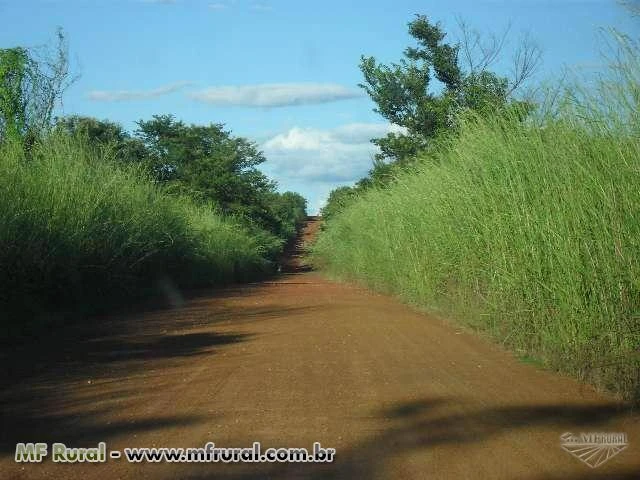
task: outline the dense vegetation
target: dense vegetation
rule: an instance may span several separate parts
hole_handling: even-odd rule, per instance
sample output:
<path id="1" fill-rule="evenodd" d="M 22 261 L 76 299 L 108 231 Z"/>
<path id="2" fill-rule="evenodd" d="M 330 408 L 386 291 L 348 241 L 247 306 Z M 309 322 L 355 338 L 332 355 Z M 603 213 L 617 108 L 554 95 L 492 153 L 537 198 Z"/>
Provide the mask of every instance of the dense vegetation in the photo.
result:
<path id="1" fill-rule="evenodd" d="M 394 180 L 397 175 L 413 169 L 418 157 L 437 156 L 441 145 L 460 129 L 460 119 L 469 112 L 484 118 L 499 114 L 523 119 L 536 107 L 531 101 L 517 99 L 514 95 L 536 71 L 541 62 L 541 49 L 528 37 L 522 38 L 512 57 L 512 77 L 503 77 L 488 69 L 502 56 L 507 33 L 485 36 L 469 27 L 460 19 L 459 24 L 462 40 L 456 44 L 446 42 L 446 34 L 439 24 L 432 24 L 425 15 L 418 15 L 409 24 L 409 31 L 417 46 L 407 48 L 400 62 L 389 65 L 379 64 L 374 57 L 362 56 L 360 66 L 365 81 L 361 86 L 376 104 L 375 111 L 392 123 L 403 127 L 403 133 L 388 133 L 385 137 L 371 139 L 379 148 L 369 175 L 357 182 L 353 187 L 344 186 L 332 191 L 322 212 L 323 218 L 328 219 L 341 210 L 361 193 L 373 187 L 384 187 Z"/>
<path id="2" fill-rule="evenodd" d="M 391 180 L 375 184 L 370 177 L 355 187 L 334 191 L 325 210 L 329 219 L 315 247 L 315 261 L 340 277 L 359 280 L 381 290 L 393 292 L 416 304 L 445 314 L 486 332 L 523 355 L 613 390 L 629 398 L 640 399 L 640 117 L 640 60 L 636 42 L 617 33 L 618 47 L 614 67 L 600 76 L 596 87 L 585 88 L 575 85 L 554 91 L 533 111 L 504 110 L 500 101 L 491 115 L 473 108 L 462 109 L 455 118 L 455 128 L 426 142 L 428 147 L 410 158 L 411 169 L 401 168 L 394 162 L 385 164 L 393 173 Z"/>
<path id="3" fill-rule="evenodd" d="M 221 124 L 187 125 L 169 115 L 154 116 L 151 120 L 138 122 L 138 128 L 132 135 L 113 122 L 74 116 L 52 120 L 53 106 L 68 83 L 66 46 L 61 33 L 56 53 L 42 62 L 28 49 L 19 48 L 0 50 L 0 309 L 3 334 L 30 333 L 51 319 L 93 312 L 145 295 L 178 292 L 181 288 L 246 280 L 275 271 L 276 261 L 285 243 L 293 236 L 306 215 L 306 200 L 295 192 L 277 193 L 276 185 L 256 168 L 266 159 L 251 141 L 231 135 Z"/>
<path id="4" fill-rule="evenodd" d="M 223 215 L 236 217 L 254 231 L 268 231 L 281 240 L 286 240 L 295 233 L 296 228 L 305 215 L 306 200 L 294 192 L 277 193 L 276 184 L 256 168 L 266 159 L 253 143 L 242 137 L 235 137 L 220 124 L 200 125 L 187 125 L 170 115 L 156 115 L 150 120 L 137 122 L 138 128 L 132 136 L 119 125 L 105 120 L 75 116 L 56 119 L 55 130 L 59 133 L 65 133 L 92 146 L 97 155 L 108 155 L 121 165 L 137 164 L 143 167 L 158 185 L 162 185 L 167 192 L 188 196 L 197 202 L 207 204 Z"/>

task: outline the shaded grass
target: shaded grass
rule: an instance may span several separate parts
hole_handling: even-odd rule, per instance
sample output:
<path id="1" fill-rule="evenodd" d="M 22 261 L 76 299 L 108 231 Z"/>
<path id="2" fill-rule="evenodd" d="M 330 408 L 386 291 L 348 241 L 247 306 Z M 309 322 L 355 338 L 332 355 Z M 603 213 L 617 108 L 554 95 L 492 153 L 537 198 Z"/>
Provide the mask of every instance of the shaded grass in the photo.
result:
<path id="1" fill-rule="evenodd" d="M 636 400 L 640 399 L 640 133 L 637 113 L 640 102 L 637 56 L 627 62 L 624 78 L 606 79 L 593 99 L 585 89 L 551 114 L 546 113 L 526 124 L 514 118 L 467 119 L 460 134 L 441 149 L 435 161 L 425 162 L 416 173 L 401 175 L 390 188 L 370 190 L 328 223 L 314 248 L 315 262 L 338 276 L 361 280 L 373 287 L 395 293 L 412 302 L 447 314 L 491 334 L 508 346 L 542 360 L 548 366 L 562 370 Z M 616 101 L 617 109 L 602 109 L 603 93 Z"/>
<path id="2" fill-rule="evenodd" d="M 273 268 L 269 260 L 280 247 L 280 241 L 267 234 L 250 233 L 238 223 L 220 216 L 211 208 L 197 205 L 188 198 L 169 195 L 152 183 L 140 169 L 117 166 L 110 160 L 108 152 L 96 152 L 80 141 L 61 135 L 52 135 L 36 145 L 28 159 L 20 146 L 7 142 L 0 146 L 0 308 L 3 332 L 12 336 L 18 331 L 35 327 L 28 322 L 46 322 L 49 311 L 68 310 L 84 313 L 96 311 L 156 292 L 161 282 L 180 287 L 218 284 L 255 278 Z"/>

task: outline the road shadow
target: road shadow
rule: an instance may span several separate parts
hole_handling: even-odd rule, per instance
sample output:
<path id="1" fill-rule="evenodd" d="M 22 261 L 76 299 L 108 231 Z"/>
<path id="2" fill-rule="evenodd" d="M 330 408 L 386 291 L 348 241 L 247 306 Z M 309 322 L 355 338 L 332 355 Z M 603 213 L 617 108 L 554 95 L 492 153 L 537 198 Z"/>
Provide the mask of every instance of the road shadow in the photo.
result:
<path id="1" fill-rule="evenodd" d="M 111 373 L 125 368 L 129 375 L 144 367 L 146 361 L 162 359 L 168 359 L 215 353 L 218 348 L 249 340 L 252 335 L 245 333 L 215 332 L 216 324 L 243 325 L 311 311 L 319 307 L 301 307 L 278 305 L 252 306 L 241 306 L 229 300 L 250 295 L 259 285 L 231 289 L 211 295 L 195 295 L 179 308 L 154 309 L 123 315 L 114 315 L 59 329 L 44 337 L 34 338 L 30 344 L 5 345 L 0 354 L 0 361 L 5 368 L 0 369 L 0 393 L 20 383 L 27 383 L 45 375 L 51 376 L 59 371 L 67 379 L 74 376 L 81 377 L 101 366 L 108 368 Z"/>
<path id="2" fill-rule="evenodd" d="M 120 415 L 117 405 L 125 405 L 149 391 L 143 383 L 139 389 L 121 388 L 119 384 L 143 371 L 147 365 L 160 370 L 168 362 L 174 362 L 181 358 L 205 354 L 214 354 L 217 348 L 247 340 L 245 335 L 208 332 L 195 332 L 181 334 L 110 337 L 69 338 L 56 349 L 54 343 L 42 342 L 38 355 L 31 349 L 21 352 L 21 359 L 14 357 L 5 362 L 2 378 L 3 388 L 0 398 L 0 452 L 13 453 L 17 442 L 64 442 L 76 446 L 94 445 L 99 441 L 107 441 L 114 436 L 132 435 L 145 431 L 190 425 L 207 419 L 178 415 L 146 416 L 140 419 L 114 420 L 112 415 Z M 162 375 L 145 372 L 147 376 Z M 107 409 L 100 405 L 111 405 Z"/>
<path id="3" fill-rule="evenodd" d="M 378 413 L 381 417 L 392 422 L 391 427 L 352 448 L 336 451 L 336 461 L 331 464 L 310 464 L 306 463 L 242 465 L 219 466 L 215 465 L 203 466 L 201 471 L 182 477 L 188 480 L 202 480 L 213 477 L 228 480 L 287 479 L 305 478 L 314 480 L 331 479 L 373 478 L 383 471 L 392 458 L 411 452 L 432 449 L 443 445 L 479 443 L 522 428 L 550 426 L 564 431 L 577 430 L 583 427 L 594 428 L 605 425 L 613 419 L 629 414 L 630 410 L 616 403 L 594 405 L 564 404 L 522 405 L 473 409 L 461 408 L 461 413 L 450 413 L 458 407 L 465 407 L 466 403 L 453 399 L 435 398 L 397 404 Z M 585 466 L 585 473 L 568 478 L 567 480 L 617 478 L 626 480 L 637 477 L 637 473 L 627 469 L 616 474 L 592 472 Z M 533 477 L 529 480 L 552 479 L 565 477 Z M 560 447 L 552 444 L 549 448 Z"/>
<path id="4" fill-rule="evenodd" d="M 94 327 L 77 325 L 37 340 L 29 345 L 16 345 L 2 351 L 0 359 L 3 365 L 0 376 L 0 452 L 12 454 L 18 441 L 66 441 L 80 447 L 84 438 L 90 444 L 109 440 L 112 436 L 190 424 L 202 419 L 179 416 L 145 418 L 130 422 L 108 422 L 110 410 L 101 410 L 99 405 L 119 405 L 138 402 L 154 393 L 151 387 L 155 381 L 163 382 L 162 378 L 184 359 L 202 355 L 217 355 L 221 348 L 251 340 L 254 335 L 245 327 L 243 333 L 230 331 L 235 325 L 250 324 L 269 319 L 306 312 L 310 307 L 294 307 L 269 304 L 264 306 L 242 306 L 230 299 L 251 294 L 251 287 L 248 292 L 238 289 L 228 289 L 225 299 L 195 296 L 182 307 L 105 318 Z M 144 382 L 127 382 L 137 376 L 146 377 Z M 219 332 L 218 324 L 225 324 L 226 328 Z"/>
<path id="5" fill-rule="evenodd" d="M 175 427 L 184 427 L 201 423 L 211 419 L 198 416 L 180 415 L 155 416 L 133 421 L 125 420 L 105 422 L 100 420 L 98 416 L 94 415 L 90 417 L 73 415 L 66 415 L 44 414 L 44 408 L 39 412 L 34 412 L 19 416 L 10 411 L 3 410 L 1 417 L 3 426 L 0 436 L 0 452 L 10 454 L 15 453 L 16 443 L 44 442 L 50 445 L 57 441 L 73 447 L 95 447 L 100 440 L 108 442 L 115 437 L 132 438 L 141 433 Z M 103 410 L 102 415 L 109 412 Z"/>
<path id="6" fill-rule="evenodd" d="M 0 350 L 0 434 L 0 452 L 13 452 L 17 441 L 66 441 L 81 447 L 83 439 L 107 441 L 114 436 L 194 423 L 202 419 L 177 415 L 145 418 L 129 422 L 114 420 L 120 417 L 112 409 L 153 395 L 154 380 L 163 384 L 166 374 L 183 359 L 201 355 L 216 355 L 221 348 L 251 340 L 253 333 L 245 327 L 242 332 L 234 332 L 234 327 L 310 311 L 315 307 L 299 307 L 274 304 L 256 305 L 243 301 L 264 287 L 263 283 L 239 284 L 183 292 L 167 277 L 158 280 L 164 296 L 151 298 L 110 314 L 90 316 L 79 321 L 52 321 L 50 329 L 39 329 L 34 334 L 2 343 Z M 302 245 L 294 242 L 286 255 L 302 255 Z M 145 377 L 145 382 L 126 381 L 137 376 Z M 287 265 L 298 265 L 299 259 L 287 259 Z M 291 267 L 300 273 L 304 268 Z M 225 329 L 217 328 L 224 323 Z"/>

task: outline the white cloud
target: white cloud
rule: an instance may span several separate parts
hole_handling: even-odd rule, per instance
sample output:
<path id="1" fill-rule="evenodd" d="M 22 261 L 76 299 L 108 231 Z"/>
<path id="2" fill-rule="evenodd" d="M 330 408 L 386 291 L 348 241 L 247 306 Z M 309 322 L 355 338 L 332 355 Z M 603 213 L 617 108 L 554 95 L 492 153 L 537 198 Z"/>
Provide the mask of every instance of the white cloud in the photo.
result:
<path id="1" fill-rule="evenodd" d="M 228 6 L 226 4 L 222 3 L 211 3 L 210 2 L 209 7 L 211 10 L 223 10 L 228 8 Z"/>
<path id="2" fill-rule="evenodd" d="M 323 206 L 330 191 L 339 186 L 349 185 L 365 176 L 372 166 L 372 158 L 378 150 L 376 146 L 370 143 L 371 138 L 381 137 L 391 132 L 399 133 L 404 132 L 403 128 L 396 125 L 381 123 L 350 123 L 331 129 L 322 129 L 294 127 L 287 131 L 274 136 L 261 143 L 260 147 L 268 160 L 260 168 L 268 175 L 278 181 L 281 189 L 301 192 L 309 201 L 309 212 L 316 213 Z"/>
<path id="3" fill-rule="evenodd" d="M 182 81 L 163 86 L 150 90 L 120 90 L 116 91 L 96 90 L 88 92 L 86 96 L 89 100 L 98 101 L 104 101 L 108 102 L 113 101 L 140 100 L 158 97 L 175 92 L 191 84 L 192 82 Z"/>
<path id="4" fill-rule="evenodd" d="M 267 107 L 277 107 L 325 103 L 359 97 L 361 93 L 344 86 L 337 84 L 311 83 L 284 83 L 280 84 L 265 84 L 238 86 L 216 86 L 188 94 L 192 99 L 213 105 L 226 106 Z"/>
<path id="5" fill-rule="evenodd" d="M 264 166 L 276 179 L 301 180 L 308 182 L 352 182 L 364 176 L 371 167 L 373 157 L 378 150 L 376 146 L 370 143 L 370 139 L 383 136 L 390 132 L 403 132 L 401 127 L 389 124 L 354 123 L 327 130 L 295 127 L 284 133 L 278 134 L 260 145 L 268 160 Z"/>

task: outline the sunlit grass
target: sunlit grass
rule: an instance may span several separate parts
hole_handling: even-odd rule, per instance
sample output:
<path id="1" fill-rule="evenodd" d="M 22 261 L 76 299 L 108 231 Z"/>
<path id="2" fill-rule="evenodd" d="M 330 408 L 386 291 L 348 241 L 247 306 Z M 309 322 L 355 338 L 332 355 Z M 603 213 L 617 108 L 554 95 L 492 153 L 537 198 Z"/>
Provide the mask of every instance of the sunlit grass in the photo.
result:
<path id="1" fill-rule="evenodd" d="M 525 125 L 512 118 L 468 119 L 460 135 L 441 151 L 438 163 L 425 163 L 416 174 L 403 175 L 388 190 L 371 190 L 331 221 L 315 246 L 315 261 L 341 277 L 361 280 L 374 287 L 394 292 L 410 301 L 440 311 L 493 334 L 495 338 L 517 350 L 541 359 L 546 365 L 563 370 L 637 400 L 640 396 L 640 187 L 639 59 L 635 50 L 622 50 L 616 73 L 603 78 L 595 91 L 573 87 L 558 108 L 544 112 L 537 122 Z"/>

